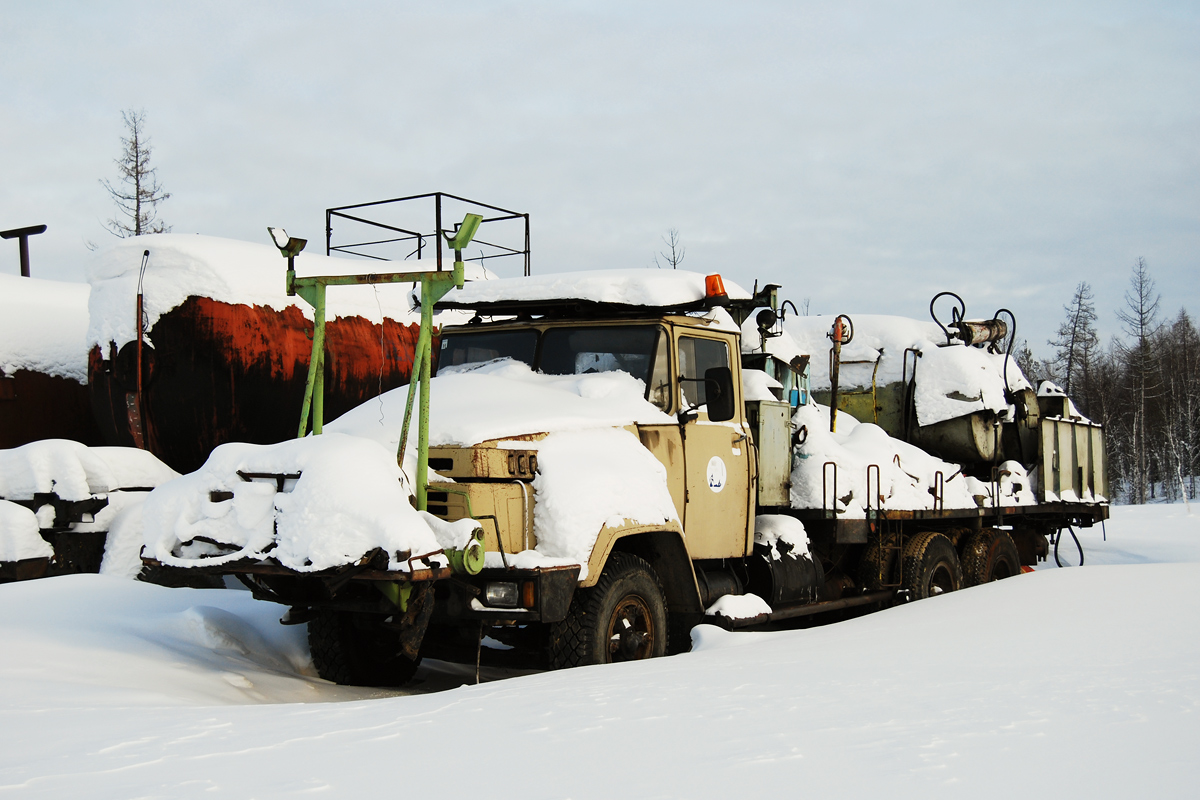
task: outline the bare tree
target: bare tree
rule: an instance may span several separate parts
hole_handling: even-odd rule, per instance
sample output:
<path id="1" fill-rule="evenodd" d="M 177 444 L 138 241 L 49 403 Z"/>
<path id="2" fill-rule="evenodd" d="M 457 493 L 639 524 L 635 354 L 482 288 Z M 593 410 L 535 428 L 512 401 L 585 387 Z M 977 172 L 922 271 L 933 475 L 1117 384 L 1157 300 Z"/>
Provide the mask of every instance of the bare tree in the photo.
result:
<path id="1" fill-rule="evenodd" d="M 1079 389 L 1077 377 L 1087 369 L 1087 357 L 1099 342 L 1095 327 L 1096 316 L 1092 289 L 1086 281 L 1077 285 L 1071 304 L 1063 307 L 1067 315 L 1057 332 L 1056 339 L 1047 342 L 1056 348 L 1055 367 L 1062 380 L 1062 388 L 1070 395 L 1073 389 Z"/>
<path id="2" fill-rule="evenodd" d="M 664 243 L 668 246 L 669 251 L 659 253 L 654 256 L 655 265 L 659 268 L 664 268 L 664 265 L 659 260 L 660 255 L 665 263 L 669 265 L 671 269 L 677 269 L 679 265 L 684 259 L 686 251 L 681 242 L 678 229 L 671 227 L 663 238 Z"/>
<path id="3" fill-rule="evenodd" d="M 151 233 L 166 233 L 171 228 L 157 218 L 157 205 L 171 196 L 158 183 L 156 168 L 150 167 L 151 143 L 145 132 L 145 112 L 141 110 L 126 110 L 121 112 L 128 136 L 121 138 L 123 154 L 113 162 L 118 166 L 118 180 L 115 185 L 106 179 L 100 181 L 117 205 L 118 215 L 107 222 L 107 227 L 115 235 L 123 238 Z"/>
<path id="4" fill-rule="evenodd" d="M 1153 492 L 1151 484 L 1151 457 L 1149 437 L 1152 426 L 1148 416 L 1154 409 L 1151 402 L 1157 397 L 1160 388 L 1159 373 L 1154 342 L 1162 327 L 1158 314 L 1161 296 L 1157 294 L 1144 258 L 1138 257 L 1130 279 L 1130 290 L 1125 293 L 1125 308 L 1118 310 L 1117 315 L 1130 341 L 1118 343 L 1119 351 L 1125 365 L 1132 404 L 1132 423 L 1130 433 L 1132 479 L 1131 500 L 1136 503 L 1146 503 L 1148 487 Z"/>

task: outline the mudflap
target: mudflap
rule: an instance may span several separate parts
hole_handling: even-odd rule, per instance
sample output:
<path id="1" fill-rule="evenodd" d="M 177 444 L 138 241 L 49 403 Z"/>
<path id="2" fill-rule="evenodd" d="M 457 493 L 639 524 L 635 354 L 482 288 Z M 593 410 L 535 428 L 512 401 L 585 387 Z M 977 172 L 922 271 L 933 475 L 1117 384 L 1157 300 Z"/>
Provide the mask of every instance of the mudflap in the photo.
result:
<path id="1" fill-rule="evenodd" d="M 434 587 L 432 581 L 415 584 L 407 603 L 408 609 L 399 618 L 394 617 L 388 627 L 398 628 L 401 651 L 406 658 L 416 661 L 434 610 Z"/>

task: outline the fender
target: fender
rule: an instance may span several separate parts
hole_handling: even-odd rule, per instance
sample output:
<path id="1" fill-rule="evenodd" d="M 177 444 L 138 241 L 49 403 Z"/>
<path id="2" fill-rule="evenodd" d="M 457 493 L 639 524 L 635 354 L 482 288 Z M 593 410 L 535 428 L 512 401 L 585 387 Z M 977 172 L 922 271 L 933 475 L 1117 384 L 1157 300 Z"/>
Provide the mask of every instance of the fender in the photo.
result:
<path id="1" fill-rule="evenodd" d="M 587 577 L 578 584 L 582 588 L 594 586 L 598 581 L 605 565 L 613 551 L 629 552 L 646 560 L 656 572 L 662 585 L 669 608 L 674 612 L 703 613 L 699 590 L 692 561 L 687 549 L 685 533 L 677 520 L 655 525 L 640 525 L 628 522 L 620 527 L 603 527 L 598 535 L 589 560 Z"/>

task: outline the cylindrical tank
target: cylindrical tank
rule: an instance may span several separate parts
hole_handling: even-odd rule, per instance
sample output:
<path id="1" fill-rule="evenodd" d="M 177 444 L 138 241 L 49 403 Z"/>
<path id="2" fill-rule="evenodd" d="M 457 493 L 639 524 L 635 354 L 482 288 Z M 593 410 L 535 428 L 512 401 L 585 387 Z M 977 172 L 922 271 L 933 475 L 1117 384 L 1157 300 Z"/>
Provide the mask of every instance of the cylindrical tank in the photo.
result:
<path id="1" fill-rule="evenodd" d="M 0 449 L 9 449 L 42 439 L 71 439 L 89 445 L 102 444 L 102 436 L 92 417 L 86 383 L 86 338 L 89 288 L 86 284 L 44 280 L 13 275 L 0 275 Z"/>
<path id="2" fill-rule="evenodd" d="M 88 365 L 92 409 L 108 444 L 135 446 L 139 418 L 144 446 L 173 468 L 184 473 L 199 468 L 213 448 L 224 442 L 275 443 L 296 436 L 312 344 L 313 323 L 294 305 L 278 310 L 194 296 L 157 318 L 143 345 L 142 396 L 138 404 L 136 341 L 91 348 Z M 358 315 L 328 320 L 326 329 L 325 418 L 327 422 L 378 394 L 409 382 L 419 326 L 385 318 L 382 326 Z"/>

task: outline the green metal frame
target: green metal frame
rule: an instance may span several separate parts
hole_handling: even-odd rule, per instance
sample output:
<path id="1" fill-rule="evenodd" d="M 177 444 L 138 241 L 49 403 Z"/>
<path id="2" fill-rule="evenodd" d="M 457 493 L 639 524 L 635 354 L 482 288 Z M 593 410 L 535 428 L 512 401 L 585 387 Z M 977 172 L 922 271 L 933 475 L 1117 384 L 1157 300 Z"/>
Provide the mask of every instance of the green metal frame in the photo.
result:
<path id="1" fill-rule="evenodd" d="M 411 378 L 397 457 L 402 466 L 415 392 L 419 391 L 418 464 L 415 480 L 418 510 L 427 511 L 427 501 L 432 324 L 433 305 L 454 288 L 462 288 L 464 284 L 464 266 L 460 253 L 470 243 L 483 219 L 480 215 L 467 214 L 453 235 L 447 235 L 448 244 L 456 252 L 453 270 L 361 274 L 338 276 L 296 276 L 292 258 L 289 257 L 286 284 L 288 296 L 300 296 L 314 308 L 314 324 L 313 345 L 297 437 L 302 438 L 307 434 L 310 417 L 313 435 L 321 435 L 323 427 L 324 363 L 325 359 L 326 291 L 328 286 L 421 283 L 421 316 L 420 331 L 414 356 L 413 373 L 420 375 L 415 381 Z"/>

